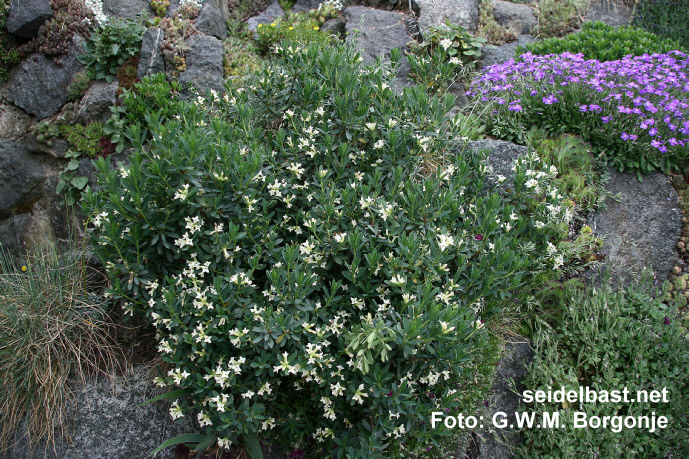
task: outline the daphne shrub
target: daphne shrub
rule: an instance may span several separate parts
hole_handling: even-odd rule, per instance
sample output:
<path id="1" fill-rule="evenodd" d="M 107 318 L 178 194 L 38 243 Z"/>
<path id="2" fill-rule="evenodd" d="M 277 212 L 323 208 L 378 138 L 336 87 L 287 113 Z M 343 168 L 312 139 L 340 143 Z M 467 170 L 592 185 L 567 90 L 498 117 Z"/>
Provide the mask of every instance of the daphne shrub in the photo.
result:
<path id="1" fill-rule="evenodd" d="M 628 26 L 616 27 L 598 21 L 584 24 L 581 32 L 567 35 L 561 38 L 551 38 L 517 47 L 515 51 L 515 57 L 527 52 L 537 55 L 560 54 L 565 52 L 576 53 L 582 53 L 586 59 L 595 59 L 601 62 L 619 60 L 629 55 L 640 56 L 644 54 L 663 53 L 682 49 L 678 41 L 660 37 L 639 27 Z"/>
<path id="2" fill-rule="evenodd" d="M 621 169 L 625 168 L 643 172 L 659 169 L 665 171 L 674 170 L 689 158 L 689 121 L 686 117 L 689 82 L 686 70 L 689 65 L 689 58 L 679 50 L 664 54 L 645 55 L 637 57 L 628 56 L 620 60 L 607 62 L 586 59 L 580 54 L 564 53 L 560 55 L 536 56 L 530 53 L 521 56 L 522 62 L 509 61 L 489 67 L 481 78 L 475 80 L 467 93 L 479 105 L 493 105 L 489 128 L 494 135 L 511 140 L 523 141 L 529 127 L 535 125 L 555 134 L 568 132 L 580 135 L 593 144 L 602 157 Z"/>
<path id="3" fill-rule="evenodd" d="M 525 157 L 516 164 L 512 200 L 503 200 L 489 185 L 485 157 L 449 144 L 458 126 L 445 115 L 453 107 L 454 97 L 431 98 L 420 88 L 408 88 L 399 94 L 392 91 L 394 70 L 385 65 L 366 66 L 351 46 L 305 48 L 285 42 L 272 62 L 242 86 L 228 81 L 224 95 L 210 91 L 178 106 L 177 115 L 166 120 L 151 113 L 147 118 L 152 140 L 144 145 L 143 129 L 135 126 L 127 133 L 136 148 L 127 167 L 111 170 L 99 160 L 101 190 L 86 193 L 86 208 L 92 219 L 94 247 L 109 271 L 114 295 L 124 301 L 127 312 L 143 311 L 157 327 L 160 354 L 173 368 L 157 382 L 178 391 L 170 412 L 173 418 L 190 416 L 221 449 L 244 443 L 256 445 L 256 436 L 273 436 L 316 457 L 394 457 L 437 447 L 454 432 L 430 424 L 431 411 L 471 412 L 480 396 L 471 388 L 474 375 L 487 372 L 476 364 L 494 365 L 495 350 L 487 333 L 503 308 L 513 307 L 520 288 L 536 274 L 562 265 L 555 243 L 570 216 L 551 184 L 552 172 L 535 172 L 537 157 Z"/>

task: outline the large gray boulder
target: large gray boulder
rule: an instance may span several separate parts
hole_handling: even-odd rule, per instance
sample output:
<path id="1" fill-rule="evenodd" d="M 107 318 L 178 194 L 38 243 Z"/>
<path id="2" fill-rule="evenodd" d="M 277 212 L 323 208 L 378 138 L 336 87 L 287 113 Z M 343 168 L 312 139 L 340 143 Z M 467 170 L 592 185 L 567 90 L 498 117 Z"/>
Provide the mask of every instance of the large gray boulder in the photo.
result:
<path id="1" fill-rule="evenodd" d="M 9 13 L 6 24 L 8 32 L 21 37 L 30 39 L 37 36 L 40 26 L 53 17 L 53 12 L 50 5 L 50 0 L 12 0 Z"/>
<path id="2" fill-rule="evenodd" d="M 215 37 L 222 40 L 227 37 L 227 22 L 229 15 L 228 4 L 226 0 L 205 0 L 203 4 L 200 12 L 194 23 L 196 30 L 203 34 Z"/>
<path id="3" fill-rule="evenodd" d="M 60 64 L 42 54 L 34 54 L 23 60 L 11 73 L 8 88 L 8 99 L 16 105 L 41 120 L 58 112 L 67 101 L 67 89 L 74 76 L 84 67 L 76 61 L 76 56 L 83 53 L 83 38 L 75 35 L 72 44 L 66 56 L 61 59 Z"/>
<path id="4" fill-rule="evenodd" d="M 617 285 L 621 279 L 629 279 L 645 267 L 651 267 L 660 280 L 667 279 L 671 270 L 678 262 L 677 243 L 681 234 L 682 223 L 677 193 L 665 175 L 657 172 L 643 176 L 643 182 L 639 182 L 636 176 L 610 169 L 611 178 L 604 187 L 613 196 L 605 201 L 606 208 L 590 216 L 589 223 L 596 235 L 602 237 L 605 242 L 602 250 L 606 254 L 605 265 L 613 274 L 613 282 Z"/>
<path id="5" fill-rule="evenodd" d="M 7 219 L 13 215 L 31 212 L 34 205 L 44 194 L 43 185 L 49 170 L 43 156 L 30 153 L 23 142 L 11 140 L 0 140 L 0 219 Z"/>
<path id="6" fill-rule="evenodd" d="M 90 87 L 86 93 L 82 98 L 76 113 L 75 122 L 85 124 L 96 121 L 105 122 L 111 117 L 112 113 L 110 109 L 116 102 L 116 94 L 119 84 L 116 80 L 111 83 L 103 81 L 96 81 Z"/>
<path id="7" fill-rule="evenodd" d="M 590 22 L 601 21 L 609 25 L 616 26 L 624 26 L 629 24 L 632 13 L 631 9 L 620 2 L 598 1 L 593 1 L 591 5 L 586 17 L 585 21 Z"/>
<path id="8" fill-rule="evenodd" d="M 26 134 L 31 123 L 31 117 L 24 112 L 24 111 L 9 103 L 0 102 L 0 139 L 13 138 L 17 138 Z"/>
<path id="9" fill-rule="evenodd" d="M 107 17 L 116 17 L 122 19 L 137 19 L 137 17 L 143 13 L 143 16 L 147 18 L 153 18 L 155 14 L 152 9 L 148 0 L 103 0 L 103 11 Z"/>
<path id="10" fill-rule="evenodd" d="M 284 12 L 281 6 L 275 1 L 263 12 L 256 16 L 252 17 L 247 20 L 248 29 L 253 32 L 256 32 L 259 24 L 269 24 L 273 21 L 284 16 Z"/>
<path id="11" fill-rule="evenodd" d="M 203 35 L 194 35 L 185 41 L 189 49 L 186 59 L 186 70 L 180 74 L 179 81 L 183 86 L 188 85 L 193 86 L 201 90 L 208 88 L 218 91 L 224 91 L 223 80 L 224 82 L 223 60 L 224 48 L 222 42 L 216 38 Z"/>
<path id="12" fill-rule="evenodd" d="M 517 429 L 509 427 L 517 425 L 515 414 L 528 411 L 526 406 L 522 403 L 520 395 L 525 389 L 523 382 L 533 361 L 534 354 L 528 339 L 524 338 L 515 342 L 506 344 L 505 349 L 497 366 L 494 380 L 491 391 L 484 405 L 483 412 L 483 428 L 478 429 L 477 435 L 474 435 L 473 454 L 467 457 L 477 457 L 487 459 L 513 459 L 512 448 L 518 446 L 524 439 Z M 493 428 L 493 417 L 499 423 L 507 421 L 506 429 Z M 505 417 L 495 414 L 500 412 L 505 413 Z"/>
<path id="13" fill-rule="evenodd" d="M 403 15 L 396 12 L 388 12 L 360 6 L 352 6 L 344 10 L 348 40 L 354 40 L 353 34 L 354 30 L 358 30 L 360 34 L 357 42 L 365 62 L 370 63 L 375 62 L 377 56 L 389 57 L 391 49 L 398 48 L 405 48 L 410 39 L 405 28 Z"/>
<path id="14" fill-rule="evenodd" d="M 531 6 L 524 4 L 515 3 L 501 0 L 494 0 L 494 18 L 498 24 L 515 30 L 519 34 L 529 34 L 538 23 L 537 19 Z"/>
<path id="15" fill-rule="evenodd" d="M 528 34 L 518 35 L 516 42 L 509 43 L 495 47 L 490 47 L 484 46 L 482 49 L 482 54 L 480 59 L 484 67 L 488 67 L 495 64 L 503 63 L 515 57 L 515 51 L 518 46 L 523 46 L 536 40 L 536 38 Z"/>
<path id="16" fill-rule="evenodd" d="M 21 439 L 16 447 L 8 454 L 7 459 L 40 459 L 129 458 L 145 458 L 153 450 L 165 441 L 179 434 L 196 431 L 188 418 L 176 422 L 172 420 L 167 410 L 169 403 L 150 404 L 145 406 L 137 406 L 159 394 L 160 390 L 146 376 L 146 368 L 138 365 L 131 373 L 124 377 L 120 376 L 103 377 L 99 380 L 73 384 L 71 388 L 74 398 L 67 408 L 65 419 L 67 423 L 66 427 L 71 434 L 71 442 L 66 438 L 58 435 L 54 449 L 49 447 L 45 454 L 41 449 L 31 453 L 26 447 L 25 439 Z M 175 457 L 174 448 L 170 447 L 157 454 L 156 458 L 171 459 Z"/>
<path id="17" fill-rule="evenodd" d="M 415 2 L 419 8 L 419 21 L 422 34 L 427 34 L 430 27 L 445 27 L 446 20 L 452 24 L 461 26 L 466 30 L 472 33 L 476 32 L 478 26 L 479 10 L 479 0 L 416 0 Z"/>
<path id="18" fill-rule="evenodd" d="M 503 176 L 507 179 L 502 183 L 502 187 L 512 187 L 514 182 L 514 172 L 512 169 L 514 162 L 519 158 L 527 155 L 529 151 L 529 147 L 517 145 L 511 142 L 499 140 L 485 139 L 467 142 L 467 149 L 474 152 L 479 152 L 485 150 L 489 152 L 487 159 L 487 163 L 493 172 L 487 176 L 487 182 L 491 184 L 498 184 L 497 178 L 498 174 Z"/>
<path id="19" fill-rule="evenodd" d="M 140 78 L 158 73 L 165 73 L 165 63 L 161 48 L 164 40 L 164 32 L 158 28 L 153 28 L 147 30 L 144 34 L 141 47 L 139 63 L 137 71 L 137 77 Z"/>

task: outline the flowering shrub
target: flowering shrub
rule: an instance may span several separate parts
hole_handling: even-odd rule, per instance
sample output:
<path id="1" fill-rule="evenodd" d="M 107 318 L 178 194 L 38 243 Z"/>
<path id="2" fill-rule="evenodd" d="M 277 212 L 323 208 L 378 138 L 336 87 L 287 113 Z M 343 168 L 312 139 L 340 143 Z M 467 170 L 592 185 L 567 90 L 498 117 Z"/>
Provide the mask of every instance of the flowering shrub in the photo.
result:
<path id="1" fill-rule="evenodd" d="M 665 39 L 637 27 L 628 26 L 616 27 L 598 21 L 590 23 L 585 23 L 580 33 L 570 34 L 561 38 L 552 38 L 527 44 L 525 48 L 520 46 L 515 49 L 515 57 L 527 52 L 538 55 L 559 54 L 566 52 L 575 53 L 582 53 L 586 59 L 596 59 L 600 61 L 611 61 L 621 59 L 628 55 L 640 56 L 644 54 L 665 53 L 675 50 L 681 50 L 679 42 L 675 40 Z"/>
<path id="2" fill-rule="evenodd" d="M 431 99 L 421 88 L 409 88 L 397 96 L 391 89 L 394 70 L 382 65 L 363 67 L 361 56 L 348 46 L 303 48 L 287 43 L 277 49 L 278 57 L 244 86 L 227 85 L 223 97 L 211 91 L 187 103 L 179 103 L 177 116 L 164 122 L 153 113 L 147 119 L 153 140 L 143 148 L 141 127 L 133 126 L 127 135 L 137 147 L 128 166 L 112 171 L 100 160 L 101 191 L 86 193 L 86 209 L 92 217 L 94 247 L 109 271 L 116 295 L 125 302 L 126 311 L 143 311 L 157 327 L 160 353 L 174 367 L 157 383 L 179 389 L 170 412 L 174 418 L 192 416 L 220 448 L 229 449 L 232 444 L 254 444 L 263 430 L 294 446 L 308 447 L 314 456 L 387 457 L 437 449 L 439 440 L 454 433 L 429 422 L 432 411 L 470 413 L 479 397 L 472 389 L 478 363 L 495 361 L 487 331 L 502 308 L 513 306 L 517 289 L 541 271 L 559 267 L 564 262 L 554 244 L 570 216 L 550 182 L 555 171 L 536 172 L 537 156 L 518 161 L 512 194 L 504 200 L 488 186 L 484 156 L 449 147 L 458 124 L 446 118 L 455 98 Z"/>
<path id="3" fill-rule="evenodd" d="M 689 61 L 683 52 L 675 51 L 669 53 L 629 57 L 617 61 L 603 62 L 584 59 L 581 54 L 564 53 L 560 55 L 534 56 L 530 52 L 521 56 L 522 62 L 509 61 L 489 68 L 482 77 L 472 83 L 472 88 L 467 93 L 477 104 L 493 104 L 493 116 L 489 127 L 494 135 L 512 140 L 523 140 L 524 133 L 533 125 L 541 126 L 552 133 L 570 132 L 581 135 L 600 151 L 602 156 L 621 169 L 626 168 L 644 172 L 658 169 L 670 171 L 686 160 L 688 155 L 689 121 L 686 117 L 689 82 L 686 71 Z"/>

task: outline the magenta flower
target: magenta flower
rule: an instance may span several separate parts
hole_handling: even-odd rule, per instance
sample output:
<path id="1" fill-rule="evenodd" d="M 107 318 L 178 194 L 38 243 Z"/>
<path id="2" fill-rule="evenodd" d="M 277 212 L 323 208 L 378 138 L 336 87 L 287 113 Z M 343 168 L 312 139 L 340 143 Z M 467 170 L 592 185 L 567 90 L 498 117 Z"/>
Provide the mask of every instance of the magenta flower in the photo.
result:
<path id="1" fill-rule="evenodd" d="M 475 236 L 476 240 L 482 241 L 483 239 L 483 235 L 479 234 L 478 234 Z"/>

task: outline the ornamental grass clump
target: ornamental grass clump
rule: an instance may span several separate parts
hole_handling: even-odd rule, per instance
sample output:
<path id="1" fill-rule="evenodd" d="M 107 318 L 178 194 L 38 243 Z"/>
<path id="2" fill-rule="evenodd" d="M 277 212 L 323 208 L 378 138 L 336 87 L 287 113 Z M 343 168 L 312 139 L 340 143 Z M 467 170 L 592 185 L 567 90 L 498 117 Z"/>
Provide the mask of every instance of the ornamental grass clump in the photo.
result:
<path id="1" fill-rule="evenodd" d="M 95 290 L 93 285 L 99 274 L 87 266 L 83 251 L 76 249 L 63 253 L 53 246 L 40 248 L 20 263 L 8 256 L 0 245 L 0 396 L 2 400 L 0 404 L 0 452 L 4 452 L 15 443 L 26 440 L 30 451 L 42 442 L 47 450 L 52 444 L 56 431 L 64 433 L 66 425 L 65 411 L 71 396 L 67 382 L 80 381 L 112 369 L 122 370 L 122 354 L 113 338 L 113 323 L 108 316 L 108 303 Z"/>
<path id="2" fill-rule="evenodd" d="M 564 53 L 560 55 L 536 56 L 530 53 L 522 54 L 520 63 L 513 60 L 490 67 L 482 77 L 473 82 L 468 93 L 478 105 L 492 104 L 493 109 L 489 127 L 493 135 L 510 140 L 524 141 L 525 132 L 534 124 L 554 134 L 568 132 L 580 135 L 593 144 L 602 157 L 621 169 L 626 168 L 642 172 L 659 169 L 663 171 L 677 170 L 689 158 L 689 120 L 687 116 L 689 85 L 687 74 L 689 59 L 680 50 L 664 54 L 645 55 L 607 62 L 585 60 L 581 54 Z"/>
<path id="3" fill-rule="evenodd" d="M 94 227 L 93 242 L 127 311 L 145 313 L 157 328 L 160 354 L 173 368 L 156 381 L 173 391 L 172 418 L 192 417 L 205 435 L 200 447 L 215 446 L 227 451 L 240 445 L 256 448 L 258 436 L 272 436 L 315 457 L 393 457 L 423 451 L 427 458 L 439 450 L 440 442 L 456 432 L 429 423 L 432 411 L 471 413 L 482 396 L 476 389 L 475 376 L 492 371 L 496 350 L 487 330 L 500 320 L 499 310 L 514 306 L 518 290 L 535 275 L 558 267 L 564 262 L 555 245 L 571 217 L 551 183 L 553 172 L 534 172 L 538 157 L 523 158 L 516 166 L 512 200 L 504 200 L 488 186 L 485 157 L 449 147 L 460 124 L 447 118 L 455 97 L 431 98 L 420 88 L 408 88 L 398 95 L 392 90 L 394 70 L 387 65 L 366 66 L 351 46 L 323 47 L 282 43 L 273 61 L 247 80 L 227 82 L 225 95 L 210 91 L 179 105 L 178 115 L 163 122 L 154 114 L 147 117 L 152 141 L 143 146 L 142 128 L 135 124 L 127 134 L 137 148 L 127 167 L 111 170 L 100 160 L 101 191 L 88 193 L 84 201 Z"/>

